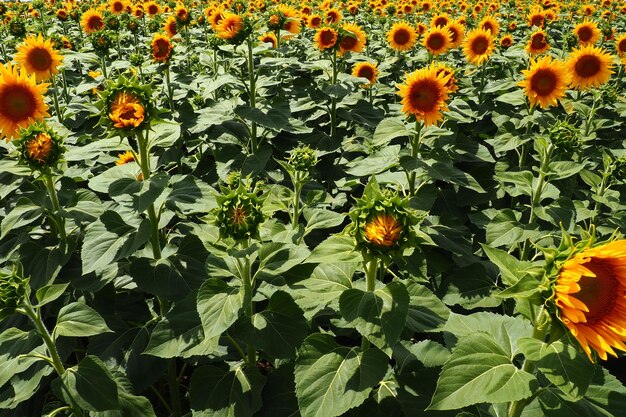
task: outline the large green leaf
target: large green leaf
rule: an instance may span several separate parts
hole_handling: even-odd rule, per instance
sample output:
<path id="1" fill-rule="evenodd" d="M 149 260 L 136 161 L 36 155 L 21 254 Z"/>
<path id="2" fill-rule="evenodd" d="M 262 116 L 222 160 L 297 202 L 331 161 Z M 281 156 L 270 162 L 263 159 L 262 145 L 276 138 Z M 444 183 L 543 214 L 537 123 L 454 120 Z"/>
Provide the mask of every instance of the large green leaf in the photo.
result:
<path id="1" fill-rule="evenodd" d="M 360 334 L 391 356 L 391 349 L 399 338 L 404 328 L 409 306 L 409 294 L 404 284 L 395 280 L 384 287 L 371 292 L 364 291 L 357 289 L 350 289 L 343 292 L 340 298 L 340 308 L 342 316 L 353 326 L 358 330 Z"/>
<path id="2" fill-rule="evenodd" d="M 461 338 L 442 370 L 429 409 L 434 410 L 446 410 L 457 409 L 479 403 L 501 403 L 521 400 L 530 397 L 539 386 L 538 382 L 532 374 L 519 369 L 514 365 L 508 352 L 491 335 L 479 331 Z"/>
<path id="3" fill-rule="evenodd" d="M 434 294 L 429 289 L 422 285 L 412 282 L 406 287 L 410 296 L 410 301 L 406 323 L 406 327 L 416 332 L 429 332 L 441 330 L 447 319 L 450 313 L 448 307 Z"/>
<path id="4" fill-rule="evenodd" d="M 1 231 L 0 235 L 0 239 L 2 239 L 9 233 L 14 230 L 32 223 L 43 215 L 44 209 L 39 205 L 33 203 L 30 199 L 24 198 L 20 198 L 15 206 L 2 220 L 0 227 Z"/>
<path id="5" fill-rule="evenodd" d="M 94 309 L 81 302 L 75 302 L 63 307 L 59 310 L 57 322 L 55 329 L 53 333 L 58 336 L 83 337 L 92 336 L 111 331 L 102 318 Z"/>
<path id="6" fill-rule="evenodd" d="M 349 236 L 333 235 L 328 238 L 315 247 L 315 248 L 305 262 L 310 263 L 319 263 L 358 262 L 362 260 L 362 258 L 359 252 L 355 251 L 355 245 L 354 238 Z"/>
<path id="7" fill-rule="evenodd" d="M 197 368 L 192 375 L 190 387 L 190 401 L 194 417 L 252 417 L 255 412 L 260 409 L 262 404 L 261 395 L 265 381 L 256 368 L 246 368 L 238 367 L 229 371 L 210 365 Z"/>
<path id="8" fill-rule="evenodd" d="M 264 244 L 258 249 L 259 261 L 260 261 L 258 270 L 255 274 L 255 279 L 268 279 L 282 274 L 288 271 L 292 268 L 301 263 L 308 257 L 310 253 L 306 247 L 299 245 L 273 242 Z"/>
<path id="9" fill-rule="evenodd" d="M 329 334 L 313 334 L 306 339 L 298 353 L 295 370 L 296 394 L 302 417 L 333 417 L 341 415 L 352 408 L 358 406 L 366 400 L 372 389 L 384 378 L 388 365 L 388 360 L 383 352 L 375 348 L 371 348 L 364 351 L 355 347 L 346 347 L 338 345 Z"/>
<path id="10" fill-rule="evenodd" d="M 150 223 L 147 219 L 141 222 L 139 228 L 135 228 L 126 221 L 115 211 L 105 211 L 99 220 L 89 226 L 86 231 L 81 253 L 83 274 L 95 271 L 97 272 L 105 270 L 113 263 L 134 253 L 149 240 L 151 232 Z"/>
<path id="11" fill-rule="evenodd" d="M 218 278 L 210 278 L 203 284 L 198 292 L 197 299 L 197 309 L 204 331 L 204 337 L 209 338 L 221 335 L 225 331 L 238 319 L 243 306 L 243 287 L 235 286 L 231 286 L 224 281 Z"/>
<path id="12" fill-rule="evenodd" d="M 535 362 L 538 369 L 545 375 L 548 380 L 562 391 L 562 392 L 573 400 L 579 399 L 584 395 L 588 388 L 594 374 L 595 366 L 580 351 L 570 344 L 566 344 L 561 341 L 557 341 L 549 344 L 544 343 L 534 338 L 523 338 L 518 341 L 520 348 L 526 359 Z"/>
<path id="13" fill-rule="evenodd" d="M 14 376 L 28 369 L 36 359 L 21 358 L 20 356 L 28 354 L 36 350 L 36 348 L 40 348 L 43 343 L 35 331 L 25 332 L 16 328 L 9 328 L 0 334 L 0 388 Z"/>

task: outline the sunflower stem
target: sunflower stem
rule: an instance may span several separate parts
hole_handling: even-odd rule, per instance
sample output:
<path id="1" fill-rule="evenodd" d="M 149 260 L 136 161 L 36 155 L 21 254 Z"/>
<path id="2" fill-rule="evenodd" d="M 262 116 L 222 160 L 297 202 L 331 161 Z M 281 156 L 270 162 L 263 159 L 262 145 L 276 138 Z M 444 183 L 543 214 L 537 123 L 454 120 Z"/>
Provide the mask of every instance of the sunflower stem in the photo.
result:
<path id="1" fill-rule="evenodd" d="M 48 172 L 49 173 L 44 174 L 45 178 L 45 183 L 52 205 L 53 209 L 52 218 L 53 223 L 57 226 L 57 231 L 59 236 L 60 242 L 60 248 L 62 253 L 65 253 L 67 238 L 65 228 L 65 219 L 61 216 L 60 211 L 60 204 L 58 199 L 58 195 L 56 191 L 54 179 L 52 174 Z"/>
<path id="2" fill-rule="evenodd" d="M 294 189 L 293 208 L 292 225 L 294 230 L 298 228 L 299 223 L 298 222 L 300 215 L 300 197 L 304 183 L 304 182 L 300 175 L 300 172 L 296 172 L 294 178 Z"/>
<path id="3" fill-rule="evenodd" d="M 597 109 L 597 105 L 600 100 L 596 97 L 594 97 L 593 103 L 588 117 L 585 122 L 585 126 L 584 135 L 585 139 L 589 135 L 591 128 L 593 124 L 593 119 L 595 116 Z"/>
<path id="4" fill-rule="evenodd" d="M 141 131 L 136 134 L 140 153 L 138 161 L 142 172 L 143 181 L 149 180 L 151 175 L 148 136 L 147 131 L 145 134 Z M 148 214 L 152 229 L 151 238 L 151 244 L 154 258 L 159 260 L 162 256 L 159 236 L 158 217 L 153 203 L 148 208 Z M 163 307 L 161 313 L 164 314 Z"/>
<path id="5" fill-rule="evenodd" d="M 106 59 L 104 55 L 101 55 L 100 57 L 100 61 L 103 75 L 104 79 L 108 79 L 108 76 L 106 63 Z"/>
<path id="6" fill-rule="evenodd" d="M 173 113 L 174 109 L 173 92 L 173 90 L 171 82 L 170 70 L 169 63 L 165 66 L 165 72 L 167 88 L 168 96 L 168 102 L 170 109 Z"/>
<path id="7" fill-rule="evenodd" d="M 331 126 L 330 135 L 331 139 L 335 139 L 336 129 L 336 115 L 337 99 L 334 92 L 331 98 L 330 120 Z M 337 51 L 334 47 L 332 55 L 332 77 L 331 84 L 335 87 L 337 80 L 337 75 L 338 71 L 337 66 Z"/>
<path id="8" fill-rule="evenodd" d="M 249 255 L 245 254 L 243 258 L 237 259 L 240 266 L 240 272 L 244 290 L 245 315 L 250 318 L 254 315 L 254 307 L 252 299 L 254 295 L 254 281 L 251 274 L 251 268 Z M 248 344 L 247 349 L 247 362 L 249 366 L 254 367 L 256 364 L 256 349 L 252 344 Z M 243 250 L 247 249 L 249 246 L 249 241 L 246 239 L 241 242 L 241 246 Z"/>
<path id="9" fill-rule="evenodd" d="M 415 134 L 411 142 L 412 152 L 412 158 L 417 159 L 419 155 L 421 144 L 421 137 L 422 125 L 419 120 L 416 120 L 415 125 Z M 414 169 L 409 175 L 409 190 L 410 196 L 414 196 L 416 191 L 415 185 L 416 179 L 416 172 Z"/>
<path id="10" fill-rule="evenodd" d="M 60 108 L 58 97 L 57 90 L 56 76 L 54 74 L 51 78 L 53 99 L 55 110 L 56 115 L 58 119 L 61 124 L 63 123 L 63 114 Z"/>
<path id="11" fill-rule="evenodd" d="M 532 337 L 542 342 L 543 341 L 549 326 L 543 319 L 544 311 L 544 305 L 541 306 L 535 318 Z M 525 408 L 532 400 L 535 396 L 528 398 L 512 402 L 510 404 L 508 412 L 508 417 L 520 417 Z M 534 365 L 532 361 L 525 359 L 521 371 L 529 373 L 533 371 Z"/>
<path id="12" fill-rule="evenodd" d="M 255 110 L 256 106 L 256 82 L 252 41 L 249 35 L 247 40 L 248 58 L 247 56 L 249 83 L 250 107 Z M 250 131 L 251 139 L 251 153 L 254 154 L 258 151 L 257 132 L 257 125 L 255 121 L 251 121 L 251 127 Z"/>
<path id="13" fill-rule="evenodd" d="M 172 405 L 172 417 L 182 417 L 182 408 L 180 395 L 179 384 L 177 377 L 176 359 L 172 358 L 169 362 L 167 375 L 170 398 Z"/>

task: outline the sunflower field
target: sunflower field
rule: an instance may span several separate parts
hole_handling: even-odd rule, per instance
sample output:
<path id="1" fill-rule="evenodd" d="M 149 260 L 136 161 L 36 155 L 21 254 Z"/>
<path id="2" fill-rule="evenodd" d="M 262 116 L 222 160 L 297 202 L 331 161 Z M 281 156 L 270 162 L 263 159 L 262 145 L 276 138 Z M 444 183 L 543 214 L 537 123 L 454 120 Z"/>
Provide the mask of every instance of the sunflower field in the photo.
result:
<path id="1" fill-rule="evenodd" d="M 312 0 L 68 0 L 0 3 L 0 417 L 403 417 L 618 417 L 626 415 L 626 220 L 626 3 L 622 0 Z"/>

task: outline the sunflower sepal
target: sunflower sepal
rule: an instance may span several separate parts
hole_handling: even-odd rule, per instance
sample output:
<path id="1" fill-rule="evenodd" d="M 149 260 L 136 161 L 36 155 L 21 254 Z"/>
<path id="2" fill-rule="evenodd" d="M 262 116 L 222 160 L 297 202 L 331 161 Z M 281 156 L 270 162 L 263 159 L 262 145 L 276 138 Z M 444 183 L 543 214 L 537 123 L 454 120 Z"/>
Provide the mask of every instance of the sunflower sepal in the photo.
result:
<path id="1" fill-rule="evenodd" d="M 66 149 L 63 144 L 63 140 L 58 133 L 48 126 L 43 122 L 36 122 L 20 130 L 20 137 L 15 141 L 18 151 L 18 159 L 21 164 L 29 166 L 33 172 L 37 171 L 43 174 L 50 174 L 58 171 L 62 156 Z"/>
<path id="2" fill-rule="evenodd" d="M 234 188 L 222 188 L 222 193 L 216 196 L 217 208 L 210 214 L 214 214 L 215 224 L 219 227 L 221 239 L 231 238 L 237 242 L 249 241 L 249 239 L 258 237 L 259 227 L 264 221 L 265 217 L 262 210 L 263 201 L 263 197 L 258 194 L 258 188 L 251 190 L 241 181 L 238 187 Z"/>

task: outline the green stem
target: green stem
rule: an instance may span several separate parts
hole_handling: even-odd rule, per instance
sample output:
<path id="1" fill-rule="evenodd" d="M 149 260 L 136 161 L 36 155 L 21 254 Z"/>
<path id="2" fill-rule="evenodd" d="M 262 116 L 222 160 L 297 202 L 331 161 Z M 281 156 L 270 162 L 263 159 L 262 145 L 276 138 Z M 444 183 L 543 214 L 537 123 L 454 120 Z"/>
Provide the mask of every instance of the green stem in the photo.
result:
<path id="1" fill-rule="evenodd" d="M 366 278 L 366 288 L 368 292 L 372 292 L 375 290 L 376 284 L 377 271 L 378 263 L 378 259 L 374 258 L 367 261 L 365 266 Z"/>
<path id="2" fill-rule="evenodd" d="M 177 379 L 176 358 L 170 359 L 168 370 L 168 385 L 172 407 L 172 417 L 182 417 L 182 408 L 180 395 L 179 384 Z"/>
<path id="3" fill-rule="evenodd" d="M 300 197 L 304 183 L 301 177 L 299 172 L 296 172 L 295 175 L 294 200 L 293 198 L 293 208 L 292 225 L 294 230 L 298 228 L 299 223 L 298 222 L 300 214 Z"/>
<path id="4" fill-rule="evenodd" d="M 248 54 L 248 68 L 249 84 L 250 106 L 252 109 L 256 109 L 256 82 L 252 41 L 249 37 L 247 40 Z M 256 153 L 258 149 L 257 134 L 257 125 L 255 121 L 252 121 L 251 124 L 250 135 L 251 133 L 251 149 L 252 155 Z"/>
<path id="5" fill-rule="evenodd" d="M 55 80 L 56 76 L 54 74 L 51 78 L 53 99 L 55 111 L 57 117 L 60 123 L 63 123 L 63 114 L 60 108 L 58 97 L 56 81 Z"/>
<path id="6" fill-rule="evenodd" d="M 149 180 L 151 175 L 149 150 L 148 137 L 148 133 L 138 132 L 137 137 L 138 145 L 140 153 L 139 158 L 139 163 L 142 173 L 143 181 Z M 148 214 L 151 225 L 152 232 L 151 237 L 151 243 L 154 259 L 160 259 L 162 255 L 159 236 L 158 217 L 153 203 L 148 208 Z"/>
<path id="7" fill-rule="evenodd" d="M 336 120 L 336 116 L 337 98 L 333 95 L 331 98 L 330 121 L 331 125 L 330 135 L 331 139 L 335 139 L 337 121 Z M 332 78 L 331 82 L 333 86 L 336 85 L 337 79 L 337 53 L 336 49 L 333 49 L 332 56 Z"/>
<path id="8" fill-rule="evenodd" d="M 239 353 L 244 361 L 248 361 L 246 360 L 248 359 L 246 354 L 237 341 L 228 334 L 225 334 L 225 335 L 227 339 L 235 348 Z"/>
<path id="9" fill-rule="evenodd" d="M 164 406 L 168 413 L 168 415 L 172 413 L 172 410 L 169 404 L 158 390 L 152 386 L 150 386 L 151 391 L 155 394 L 163 406 Z"/>
<path id="10" fill-rule="evenodd" d="M 52 205 L 54 213 L 52 214 L 54 223 L 57 225 L 57 231 L 59 236 L 61 253 L 65 253 L 67 238 L 65 227 L 65 220 L 60 213 L 61 209 L 56 190 L 53 175 L 49 173 L 44 174 L 45 178 L 45 183 Z"/>
<path id="11" fill-rule="evenodd" d="M 412 154 L 411 154 L 414 159 L 417 159 L 419 155 L 421 144 L 421 135 L 422 125 L 419 120 L 416 120 L 415 127 L 416 132 L 411 142 Z M 410 196 L 414 196 L 416 191 L 415 185 L 416 179 L 416 172 L 414 169 L 409 175 L 409 190 Z"/>
<path id="12" fill-rule="evenodd" d="M 101 55 L 101 66 L 103 74 L 104 79 L 108 79 L 108 76 L 106 63 L 106 59 L 104 55 Z"/>
<path id="13" fill-rule="evenodd" d="M 167 86 L 168 98 L 168 103 L 171 111 L 173 112 L 174 108 L 173 93 L 171 82 L 170 72 L 169 63 L 165 68 L 166 82 Z"/>
<path id="14" fill-rule="evenodd" d="M 593 119 L 597 110 L 598 99 L 594 99 L 593 104 L 588 117 L 585 122 L 585 126 L 584 137 L 588 137 L 591 127 L 593 123 Z"/>
<path id="15" fill-rule="evenodd" d="M 251 267 L 249 255 L 245 255 L 244 257 L 237 260 L 239 264 L 241 277 L 244 289 L 244 304 L 245 302 L 244 311 L 245 315 L 250 318 L 254 315 L 254 307 L 252 299 L 254 295 L 254 281 L 251 274 Z M 248 365 L 252 367 L 256 365 L 256 349 L 252 344 L 248 344 L 247 349 L 248 351 L 247 358 Z M 249 244 L 248 239 L 241 242 L 242 251 L 248 248 Z"/>
<path id="16" fill-rule="evenodd" d="M 532 337 L 542 342 L 546 333 L 549 328 L 547 324 L 542 321 L 542 317 L 544 312 L 544 306 L 542 305 L 537 314 L 535 319 Z M 525 407 L 531 402 L 534 397 L 511 402 L 508 411 L 508 417 L 520 417 Z M 529 373 L 533 371 L 534 365 L 532 361 L 525 359 L 522 367 L 522 371 Z"/>

